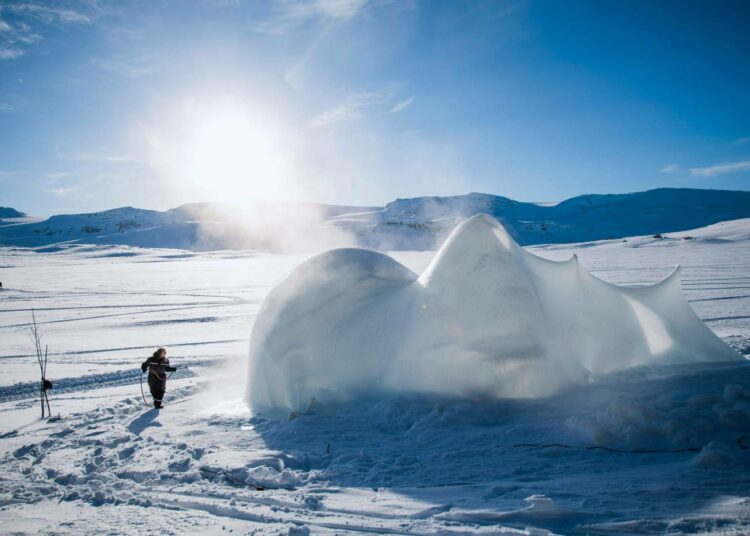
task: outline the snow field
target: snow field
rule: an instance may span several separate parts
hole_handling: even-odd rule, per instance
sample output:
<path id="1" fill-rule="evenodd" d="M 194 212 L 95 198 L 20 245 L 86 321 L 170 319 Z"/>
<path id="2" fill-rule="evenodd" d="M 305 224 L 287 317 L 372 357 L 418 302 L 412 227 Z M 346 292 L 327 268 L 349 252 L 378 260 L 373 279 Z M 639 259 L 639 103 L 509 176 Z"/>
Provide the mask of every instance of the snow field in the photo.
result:
<path id="1" fill-rule="evenodd" d="M 0 294 L 0 361 L 0 533 L 99 534 L 113 532 L 180 534 L 359 534 L 745 534 L 750 532 L 750 469 L 746 420 L 750 370 L 746 363 L 643 366 L 595 377 L 582 387 L 537 400 L 464 399 L 420 393 L 362 400 L 358 405 L 319 404 L 292 421 L 251 415 L 243 405 L 248 328 L 269 290 L 304 259 L 299 257 L 220 252 L 203 254 L 134 248 L 72 247 L 44 254 L 18 249 L 0 249 L 4 293 Z M 750 243 L 747 224 L 700 230 L 702 238 L 637 239 L 533 248 L 534 253 L 561 260 L 576 252 L 582 266 L 607 281 L 622 285 L 650 285 L 663 279 L 677 262 L 683 265 L 682 286 L 690 305 L 714 332 L 744 354 L 750 353 Z M 24 328 L 31 307 L 37 309 L 51 353 L 50 375 L 62 388 L 50 396 L 58 421 L 38 422 L 38 401 L 26 397 L 37 373 Z M 143 406 L 134 369 L 158 345 L 165 345 L 184 376 L 169 381 L 166 409 L 157 414 Z M 401 252 L 392 256 L 415 273 L 422 273 L 433 254 Z"/>

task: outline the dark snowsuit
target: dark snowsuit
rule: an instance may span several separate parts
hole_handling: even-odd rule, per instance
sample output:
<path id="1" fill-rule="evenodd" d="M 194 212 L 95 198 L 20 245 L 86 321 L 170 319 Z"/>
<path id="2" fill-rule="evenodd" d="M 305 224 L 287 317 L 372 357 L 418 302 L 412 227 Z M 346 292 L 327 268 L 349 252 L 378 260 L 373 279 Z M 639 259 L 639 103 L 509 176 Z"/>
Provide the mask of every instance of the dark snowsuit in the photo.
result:
<path id="1" fill-rule="evenodd" d="M 149 388 L 154 401 L 155 408 L 161 408 L 163 397 L 165 393 L 166 387 L 167 372 L 174 372 L 176 368 L 169 365 L 169 359 L 163 358 L 155 357 L 151 356 L 140 366 L 143 372 L 149 369 L 148 382 Z"/>

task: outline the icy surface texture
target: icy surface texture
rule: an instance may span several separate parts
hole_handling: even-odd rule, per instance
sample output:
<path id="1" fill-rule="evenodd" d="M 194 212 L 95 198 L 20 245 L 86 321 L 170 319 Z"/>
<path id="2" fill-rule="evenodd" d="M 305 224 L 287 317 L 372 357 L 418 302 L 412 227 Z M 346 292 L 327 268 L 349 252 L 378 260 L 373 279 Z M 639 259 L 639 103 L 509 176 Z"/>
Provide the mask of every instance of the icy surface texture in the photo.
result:
<path id="1" fill-rule="evenodd" d="M 385 254 L 356 249 L 333 250 L 305 261 L 271 292 L 259 313 L 251 336 L 248 399 L 254 410 L 278 408 L 304 411 L 313 401 L 339 400 L 390 393 L 431 393 L 459 397 L 476 396 L 533 398 L 549 396 L 569 386 L 588 381 L 591 375 L 607 373 L 639 365 L 739 360 L 743 358 L 714 335 L 695 314 L 681 293 L 678 269 L 660 283 L 647 287 L 621 287 L 603 282 L 580 267 L 575 256 L 561 263 L 543 259 L 522 249 L 494 218 L 478 214 L 458 226 L 420 277 Z"/>

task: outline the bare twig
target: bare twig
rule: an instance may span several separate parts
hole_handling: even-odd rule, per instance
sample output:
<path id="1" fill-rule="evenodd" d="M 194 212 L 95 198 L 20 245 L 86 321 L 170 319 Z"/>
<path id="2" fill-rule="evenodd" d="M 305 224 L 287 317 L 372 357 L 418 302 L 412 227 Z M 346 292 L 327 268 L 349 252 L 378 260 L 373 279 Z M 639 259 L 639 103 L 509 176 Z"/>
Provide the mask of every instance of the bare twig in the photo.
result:
<path id="1" fill-rule="evenodd" d="M 47 391 L 51 384 L 46 377 L 48 358 L 48 347 L 46 344 L 42 353 L 41 335 L 35 315 L 35 311 L 32 308 L 32 322 L 29 326 L 30 334 L 34 344 L 38 365 L 39 363 L 41 377 L 40 386 L 40 395 L 41 417 L 43 420 L 45 417 L 45 406 L 46 404 L 47 416 L 51 416 L 51 410 Z"/>

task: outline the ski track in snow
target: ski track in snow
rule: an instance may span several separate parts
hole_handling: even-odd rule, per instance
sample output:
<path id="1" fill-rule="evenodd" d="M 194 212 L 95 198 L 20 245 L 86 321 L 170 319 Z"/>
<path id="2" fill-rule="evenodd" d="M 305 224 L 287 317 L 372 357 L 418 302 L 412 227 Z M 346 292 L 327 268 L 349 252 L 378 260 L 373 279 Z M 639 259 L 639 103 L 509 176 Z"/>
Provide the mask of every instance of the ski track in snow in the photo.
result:
<path id="1" fill-rule="evenodd" d="M 249 329 L 266 292 L 303 259 L 295 256 L 205 254 L 184 256 L 163 250 L 138 250 L 136 255 L 93 258 L 77 252 L 41 254 L 0 248 L 5 290 L 0 295 L 0 358 L 3 364 L 0 386 L 0 532 L 79 534 L 114 532 L 179 534 L 233 531 L 238 533 L 505 534 L 747 534 L 750 528 L 750 365 L 640 368 L 600 379 L 582 390 L 539 401 L 466 401 L 410 396 L 364 401 L 354 407 L 322 407 L 291 421 L 252 417 L 242 405 Z M 693 308 L 719 336 L 743 353 L 750 354 L 750 308 L 749 241 L 668 243 L 638 239 L 574 246 L 538 246 L 531 251 L 558 260 L 577 252 L 583 267 L 616 284 L 643 285 L 661 280 L 678 261 L 683 264 L 683 289 Z M 140 361 L 162 344 L 180 370 L 169 383 L 166 408 L 160 412 L 145 408 L 138 387 Z M 58 420 L 38 421 L 38 401 L 33 397 L 38 371 L 25 328 L 34 308 L 50 351 L 51 403 Z M 399 261 L 419 272 L 430 261 L 430 253 L 395 253 Z M 593 445 L 625 450 L 679 450 L 683 452 L 633 453 L 586 449 Z"/>

